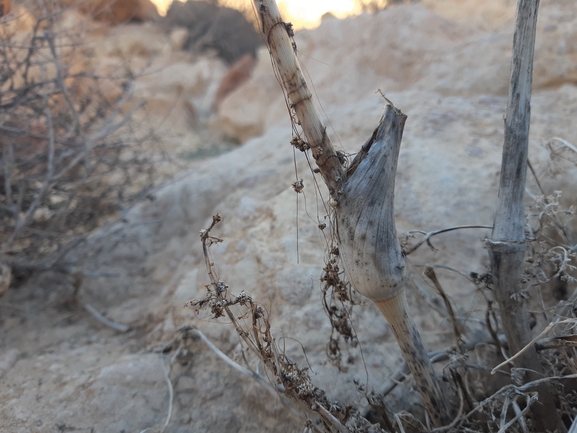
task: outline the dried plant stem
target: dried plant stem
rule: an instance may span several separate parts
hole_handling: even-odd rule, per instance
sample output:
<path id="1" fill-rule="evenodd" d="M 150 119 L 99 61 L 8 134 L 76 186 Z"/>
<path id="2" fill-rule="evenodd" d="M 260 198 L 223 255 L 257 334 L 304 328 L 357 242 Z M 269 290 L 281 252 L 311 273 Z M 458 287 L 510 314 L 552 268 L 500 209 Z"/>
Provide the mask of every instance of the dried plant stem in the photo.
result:
<path id="1" fill-rule="evenodd" d="M 170 373 L 171 367 L 169 367 L 165 364 L 164 359 L 161 358 L 163 368 L 165 375 L 165 381 L 166 381 L 169 393 L 169 405 L 166 420 L 163 427 L 163 433 L 169 425 L 172 414 L 173 407 L 174 391 L 171 379 L 170 378 Z"/>
<path id="2" fill-rule="evenodd" d="M 227 364 L 242 374 L 255 380 L 267 390 L 275 399 L 278 395 L 276 390 L 261 376 L 257 372 L 249 370 L 243 367 L 234 361 L 219 349 L 198 329 L 190 331 L 198 336 L 217 356 Z"/>
<path id="3" fill-rule="evenodd" d="M 260 15 L 262 28 L 276 72 L 290 108 L 294 128 L 297 123 L 301 126 L 320 172 L 330 192 L 335 215 L 339 249 L 348 280 L 356 290 L 378 304 L 394 331 L 403 353 L 414 375 L 427 410 L 435 426 L 440 426 L 447 422 L 449 412 L 433 369 L 414 324 L 411 322 L 404 294 L 406 275 L 403 253 L 398 240 L 394 220 L 393 203 L 396 168 L 406 116 L 389 101 L 382 119 L 369 140 L 364 144 L 346 172 L 339 159 L 327 135 L 326 130 L 312 101 L 312 97 L 300 68 L 292 40 L 292 28 L 283 22 L 275 0 L 254 0 Z"/>
<path id="4" fill-rule="evenodd" d="M 423 238 L 411 247 L 405 249 L 405 255 L 409 256 L 408 255 L 412 253 L 425 243 L 427 243 L 432 249 L 433 247 L 430 242 L 430 239 L 434 236 L 452 231 L 466 229 L 492 229 L 492 226 L 482 225 L 461 225 L 428 232 L 417 230 L 407 232 L 407 235 L 411 235 L 415 233 L 423 234 Z"/>
<path id="5" fill-rule="evenodd" d="M 516 359 L 520 357 L 529 350 L 534 349 L 536 352 L 535 344 L 555 326 L 557 325 L 570 324 L 575 324 L 575 319 L 568 319 L 561 321 L 555 322 L 551 322 L 541 333 L 530 341 L 526 346 L 521 349 L 516 353 L 505 361 L 493 368 L 490 374 L 494 374 L 500 369 L 507 364 L 512 362 Z M 555 347 L 558 347 L 562 344 L 559 344 Z M 547 342 L 545 340 L 542 344 Z"/>
<path id="6" fill-rule="evenodd" d="M 513 54 L 505 130 L 498 205 L 491 239 L 487 243 L 491 262 L 495 297 L 499 303 L 501 318 L 511 353 L 517 353 L 530 343 L 532 339 L 527 310 L 524 305 L 520 280 L 526 249 L 525 230 L 524 199 L 528 154 L 528 142 L 530 122 L 530 109 L 535 38 L 539 0 L 519 0 L 513 44 Z M 539 403 L 530 408 L 537 431 L 553 431 L 561 424 L 555 408 L 553 397 L 545 383 L 538 391 L 540 396 Z M 535 347 L 531 345 L 519 355 L 518 364 L 525 369 L 525 381 L 533 380 L 543 372 Z"/>
<path id="7" fill-rule="evenodd" d="M 411 317 L 408 313 L 409 309 L 404 291 L 385 301 L 375 302 L 387 320 L 397 340 L 409 368 L 415 379 L 416 386 L 423 397 L 426 409 L 431 417 L 435 426 L 440 426 L 447 422 L 448 414 L 448 407 L 446 399 L 443 394 L 439 381 L 435 375 L 430 359 L 423 345 L 419 334 Z"/>
<path id="8" fill-rule="evenodd" d="M 517 422 L 524 423 L 523 416 L 529 411 L 532 406 L 537 400 L 537 396 L 533 395 L 527 399 L 526 406 L 523 410 L 518 413 L 517 412 L 515 417 L 505 424 L 499 429 L 498 433 L 506 433 L 511 426 Z"/>
<path id="9" fill-rule="evenodd" d="M 356 290 L 376 303 L 393 329 L 404 357 L 414 377 L 427 411 L 436 427 L 449 423 L 449 412 L 447 402 L 441 398 L 443 394 L 418 332 L 411 319 L 404 292 L 406 283 L 406 268 L 394 221 L 394 189 L 398 158 L 406 116 L 395 107 L 388 105 L 378 127 L 353 161 L 336 206 L 336 213 L 339 249 L 347 277 Z"/>
<path id="10" fill-rule="evenodd" d="M 253 0 L 260 14 L 263 35 L 265 35 L 271 57 L 278 71 L 280 83 L 286 93 L 291 108 L 295 113 L 309 144 L 313 156 L 324 180 L 333 196 L 337 193 L 345 175 L 344 170 L 338 158 L 318 112 L 312 100 L 312 96 L 302 72 L 291 39 L 292 30 L 283 21 L 275 0 Z"/>
<path id="11" fill-rule="evenodd" d="M 573 421 L 571 426 L 568 432 L 569 433 L 577 433 L 577 416 Z"/>
<path id="12" fill-rule="evenodd" d="M 451 322 L 456 341 L 459 348 L 463 353 L 463 349 L 462 347 L 464 343 L 463 337 L 462 335 L 463 331 L 462 327 L 459 323 L 454 312 L 452 305 L 446 293 L 440 283 L 433 268 L 430 265 L 425 267 L 424 275 L 430 279 L 434 286 L 437 292 L 441 297 L 444 303 L 447 313 L 448 317 Z"/>
<path id="13" fill-rule="evenodd" d="M 512 405 L 513 409 L 517 417 L 519 417 L 519 422 L 521 429 L 523 433 L 529 433 L 529 431 L 527 425 L 523 416 L 522 417 L 523 413 L 515 399 L 512 403 Z M 528 407 L 524 408 L 528 410 Z"/>
<path id="14" fill-rule="evenodd" d="M 98 310 L 91 305 L 87 303 L 83 303 L 84 308 L 97 320 L 101 323 L 110 328 L 119 332 L 128 332 L 131 328 L 129 326 L 112 321 L 103 316 Z"/>
<path id="15" fill-rule="evenodd" d="M 499 193 L 499 201 L 492 236 L 488 244 L 492 264 L 495 293 L 500 305 L 503 323 L 512 351 L 517 353 L 531 340 L 526 311 L 523 307 L 522 297 L 517 294 L 521 289 L 519 281 L 526 248 L 524 227 L 525 221 L 523 200 L 525 187 L 528 147 L 533 56 L 536 20 L 539 0 L 520 0 L 514 42 L 514 52 L 512 73 L 505 129 L 505 137 Z M 533 22 L 533 31 L 523 28 L 528 19 Z"/>

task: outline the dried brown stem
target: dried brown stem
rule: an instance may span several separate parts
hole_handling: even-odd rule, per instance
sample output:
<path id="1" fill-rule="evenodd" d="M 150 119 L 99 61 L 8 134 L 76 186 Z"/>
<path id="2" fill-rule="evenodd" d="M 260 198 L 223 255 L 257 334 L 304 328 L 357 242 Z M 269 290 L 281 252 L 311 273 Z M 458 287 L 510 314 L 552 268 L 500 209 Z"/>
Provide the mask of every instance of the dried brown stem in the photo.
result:
<path id="1" fill-rule="evenodd" d="M 270 53 L 279 76 L 281 86 L 287 97 L 291 108 L 296 114 L 322 176 L 329 189 L 330 194 L 334 196 L 340 188 L 341 184 L 345 177 L 344 170 L 338 158 L 318 112 L 312 100 L 312 96 L 300 67 L 291 39 L 292 37 L 290 27 L 283 21 L 275 0 L 253 0 L 260 14 L 262 28 Z"/>
<path id="2" fill-rule="evenodd" d="M 462 331 L 461 326 L 456 318 L 452 305 L 448 297 L 440 283 L 433 268 L 429 266 L 425 267 L 424 275 L 428 277 L 433 284 L 437 292 L 441 297 L 443 301 L 450 320 L 452 325 L 454 334 L 458 345 L 460 350 L 463 351 L 462 347 L 464 343 L 462 336 Z"/>

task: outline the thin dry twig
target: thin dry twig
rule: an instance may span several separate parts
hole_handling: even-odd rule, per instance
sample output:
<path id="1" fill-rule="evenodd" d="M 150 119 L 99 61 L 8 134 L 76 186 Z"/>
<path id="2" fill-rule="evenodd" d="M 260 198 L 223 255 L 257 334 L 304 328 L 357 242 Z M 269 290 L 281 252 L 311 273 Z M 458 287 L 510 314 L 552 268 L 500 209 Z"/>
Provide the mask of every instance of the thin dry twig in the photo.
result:
<path id="1" fill-rule="evenodd" d="M 408 255 L 412 253 L 425 243 L 427 243 L 431 249 L 435 250 L 434 246 L 430 243 L 430 239 L 434 236 L 444 233 L 457 230 L 466 229 L 492 229 L 492 226 L 482 225 L 462 225 L 458 226 L 450 227 L 430 232 L 426 232 L 419 230 L 410 231 L 405 234 L 407 238 L 411 236 L 416 233 L 423 234 L 423 238 L 413 246 L 409 248 L 405 248 L 404 251 L 405 255 Z"/>
<path id="2" fill-rule="evenodd" d="M 83 306 L 87 312 L 88 312 L 97 320 L 101 323 L 110 328 L 119 332 L 127 332 L 131 329 L 129 326 L 112 321 L 103 316 L 98 310 L 91 305 L 83 302 Z"/>
<path id="3" fill-rule="evenodd" d="M 329 420 L 331 424 L 338 432 L 343 433 L 349 433 L 349 430 L 337 419 L 321 404 L 320 403 L 315 407 L 317 407 L 319 412 L 323 415 L 325 419 Z"/>
<path id="4" fill-rule="evenodd" d="M 577 417 L 575 417 L 568 432 L 569 433 L 577 433 Z"/>
<path id="5" fill-rule="evenodd" d="M 234 369 L 242 374 L 255 380 L 271 393 L 274 397 L 278 397 L 278 393 L 279 391 L 274 388 L 261 376 L 255 371 L 250 370 L 243 367 L 239 364 L 234 361 L 219 349 L 198 329 L 195 329 L 190 331 L 193 334 L 198 336 L 217 356 Z"/>
<path id="6" fill-rule="evenodd" d="M 517 398 L 516 396 L 512 403 L 512 406 L 515 413 L 519 418 L 519 422 L 521 429 L 524 433 L 529 433 L 529 431 L 527 425 L 523 416 L 522 417 L 523 413 L 519 406 L 520 405 L 516 402 Z"/>
<path id="7" fill-rule="evenodd" d="M 538 335 L 532 340 L 528 344 L 515 354 L 504 361 L 492 369 L 491 374 L 494 374 L 504 366 L 510 363 L 521 355 L 527 350 L 534 346 L 536 342 L 549 332 L 551 329 L 557 325 L 566 324 L 575 324 L 575 319 L 568 319 L 557 322 L 552 322 Z"/>
<path id="8" fill-rule="evenodd" d="M 165 375 L 165 379 L 168 387 L 169 395 L 169 405 L 166 420 L 162 431 L 164 432 L 168 426 L 170 422 L 171 417 L 173 408 L 173 402 L 174 392 L 172 382 L 170 378 L 170 372 L 171 368 L 167 367 L 164 360 L 161 355 L 161 360 L 163 368 Z"/>
<path id="9" fill-rule="evenodd" d="M 399 414 L 395 413 L 394 416 L 395 420 L 400 431 L 400 433 L 405 433 L 405 430 L 401 420 Z"/>
<path id="10" fill-rule="evenodd" d="M 201 231 L 201 238 L 205 255 L 205 262 L 211 283 L 206 286 L 208 293 L 205 299 L 189 301 L 185 306 L 192 306 L 198 311 L 204 308 L 211 310 L 213 318 L 227 317 L 234 326 L 239 336 L 262 362 L 268 370 L 278 381 L 277 389 L 282 390 L 282 401 L 292 402 L 289 407 L 296 403 L 298 407 L 298 413 L 310 420 L 321 420 L 321 425 L 344 432 L 348 431 L 345 426 L 346 419 L 354 418 L 358 426 L 363 426 L 367 429 L 372 425 L 357 411 L 349 412 L 339 403 L 328 399 L 324 391 L 315 386 L 311 380 L 307 368 L 299 368 L 278 346 L 272 334 L 267 310 L 255 303 L 249 295 L 243 292 L 236 296 L 230 294 L 228 285 L 221 281 L 209 253 L 209 246 L 223 241 L 211 235 L 211 231 L 223 218 L 218 213 L 213 219 L 209 228 Z M 224 358 L 224 354 L 218 355 L 237 370 L 258 380 L 260 376 Z M 245 313 L 241 315 L 251 325 L 243 326 L 231 309 L 233 307 L 245 308 Z M 375 433 L 382 430 L 371 427 Z M 273 392 L 278 395 L 272 387 L 268 385 Z"/>
<path id="11" fill-rule="evenodd" d="M 457 344 L 460 350 L 463 351 L 463 340 L 461 327 L 457 320 L 451 303 L 446 293 L 440 283 L 433 268 L 429 266 L 425 267 L 424 275 L 431 280 L 437 292 L 441 297 L 444 303 L 446 309 L 453 328 L 453 330 Z"/>
<path id="12" fill-rule="evenodd" d="M 562 138 L 558 137 L 554 137 L 550 140 L 552 141 L 553 140 L 560 142 L 562 145 L 571 150 L 575 153 L 577 153 L 577 147 L 572 144 L 568 141 Z"/>
<path id="13" fill-rule="evenodd" d="M 0 184 L 1 210 L 0 251 L 9 261 L 24 265 L 34 265 L 40 258 L 49 258 L 53 263 L 67 255 L 80 238 L 103 223 L 105 219 L 147 194 L 154 183 L 154 163 L 162 158 L 140 147 L 151 136 L 134 132 L 133 116 L 144 104 L 131 104 L 132 108 L 126 109 L 134 87 L 134 75 L 130 70 L 118 77 L 98 76 L 87 61 L 83 70 L 73 73 L 71 64 L 81 56 L 86 57 L 88 48 L 83 42 L 84 29 L 62 26 L 62 10 L 56 9 L 35 17 L 36 23 L 32 31 L 17 42 L 9 27 L 2 26 L 2 69 L 0 76 L 2 102 L 0 106 L 2 121 L 0 139 Z M 110 99 L 111 94 L 118 94 L 116 102 Z"/>
<path id="14" fill-rule="evenodd" d="M 506 433 L 510 427 L 514 424 L 519 421 L 524 426 L 524 422 L 523 417 L 530 409 L 533 404 L 538 401 L 538 394 L 531 395 L 527 399 L 526 406 L 523 410 L 518 413 L 516 413 L 515 417 L 505 424 L 499 429 L 498 433 Z"/>

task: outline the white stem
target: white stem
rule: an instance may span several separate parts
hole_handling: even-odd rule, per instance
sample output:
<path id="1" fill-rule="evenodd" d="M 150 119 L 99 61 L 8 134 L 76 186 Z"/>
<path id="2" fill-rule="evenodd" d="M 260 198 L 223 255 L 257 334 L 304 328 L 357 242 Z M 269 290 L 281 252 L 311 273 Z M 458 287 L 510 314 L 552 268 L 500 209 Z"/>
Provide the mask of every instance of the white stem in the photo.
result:
<path id="1" fill-rule="evenodd" d="M 449 415 L 448 406 L 443 394 L 439 381 L 435 374 L 428 355 L 424 348 L 419 334 L 409 313 L 409 309 L 404 290 L 388 300 L 375 302 L 391 327 L 410 370 L 415 380 L 416 386 L 423 398 L 425 407 L 436 427 L 440 427 L 448 421 Z"/>

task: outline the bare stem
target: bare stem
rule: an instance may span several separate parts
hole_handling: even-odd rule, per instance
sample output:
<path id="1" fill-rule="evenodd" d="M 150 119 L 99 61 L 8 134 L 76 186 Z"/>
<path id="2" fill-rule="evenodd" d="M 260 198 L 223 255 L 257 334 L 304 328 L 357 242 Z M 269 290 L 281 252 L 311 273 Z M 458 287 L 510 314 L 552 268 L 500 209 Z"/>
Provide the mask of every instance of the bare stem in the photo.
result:
<path id="1" fill-rule="evenodd" d="M 375 302 L 387 320 L 395 336 L 409 368 L 415 380 L 416 386 L 423 398 L 425 406 L 435 426 L 439 427 L 448 422 L 449 413 L 448 406 L 438 379 L 435 375 L 430 359 L 422 343 L 421 338 L 409 313 L 409 309 L 404 291 L 387 300 Z"/>
<path id="2" fill-rule="evenodd" d="M 283 21 L 275 0 L 253 0 L 261 17 L 262 31 L 266 39 L 271 57 L 278 73 L 279 81 L 290 103 L 290 107 L 296 114 L 322 176 L 332 196 L 338 191 L 341 183 L 344 179 L 344 170 L 338 158 L 318 112 L 312 101 L 312 96 L 302 72 L 291 40 L 292 32 L 290 25 Z"/>
<path id="3" fill-rule="evenodd" d="M 501 318 L 511 353 L 518 353 L 531 342 L 532 338 L 528 315 L 521 292 L 522 288 L 520 280 L 526 249 L 525 231 L 524 196 L 527 167 L 534 51 L 538 9 L 540 0 L 519 0 L 513 44 L 513 54 L 505 130 L 498 205 L 491 239 L 487 243 L 491 262 L 495 297 L 499 303 Z M 540 404 L 534 405 L 531 410 L 537 431 L 555 430 L 560 424 L 552 396 L 545 383 L 538 390 Z M 533 380 L 540 376 L 543 370 L 534 346 L 530 345 L 518 358 L 518 365 L 523 368 L 525 381 Z"/>

